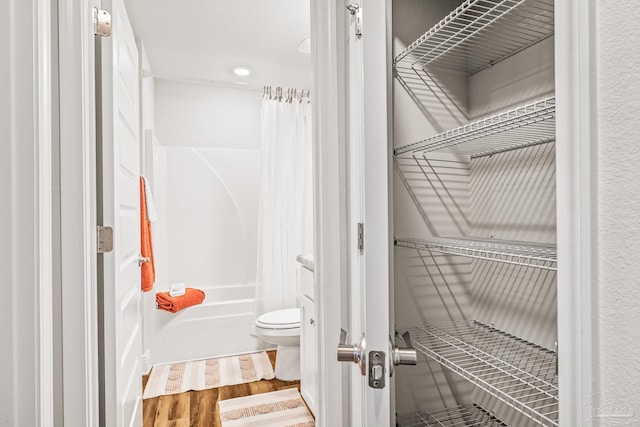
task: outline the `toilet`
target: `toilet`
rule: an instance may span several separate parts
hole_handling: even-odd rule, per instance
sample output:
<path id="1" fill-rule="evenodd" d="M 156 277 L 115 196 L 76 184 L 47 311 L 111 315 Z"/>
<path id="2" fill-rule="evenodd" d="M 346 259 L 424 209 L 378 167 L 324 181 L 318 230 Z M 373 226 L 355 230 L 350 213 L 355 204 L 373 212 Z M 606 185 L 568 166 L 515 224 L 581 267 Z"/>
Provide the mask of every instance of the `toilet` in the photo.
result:
<path id="1" fill-rule="evenodd" d="M 281 380 L 291 381 L 300 379 L 300 335 L 301 331 L 300 322 L 300 308 L 290 308 L 269 312 L 262 315 L 255 321 L 256 333 L 260 339 L 268 343 L 276 345 L 277 349 L 275 365 L 275 377 Z"/>

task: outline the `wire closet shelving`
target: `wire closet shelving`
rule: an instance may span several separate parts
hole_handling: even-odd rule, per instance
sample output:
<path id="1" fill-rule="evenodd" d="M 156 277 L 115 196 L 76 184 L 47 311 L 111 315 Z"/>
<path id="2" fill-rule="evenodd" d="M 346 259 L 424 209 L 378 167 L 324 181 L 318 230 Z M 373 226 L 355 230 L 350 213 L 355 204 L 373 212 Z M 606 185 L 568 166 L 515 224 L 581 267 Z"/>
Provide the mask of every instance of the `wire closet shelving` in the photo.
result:
<path id="1" fill-rule="evenodd" d="M 506 151 L 555 141 L 555 97 L 551 97 L 518 107 L 514 109 L 450 130 L 417 142 L 400 147 L 393 151 L 397 157 L 408 153 L 415 157 L 418 153 L 439 151 L 470 155 L 472 158 L 495 154 Z"/>
<path id="2" fill-rule="evenodd" d="M 422 326 L 410 330 L 413 345 L 418 351 L 461 376 L 473 384 L 517 411 L 523 414 L 541 426 L 558 426 L 557 356 L 555 352 L 524 340 L 477 321 L 460 321 L 446 326 Z"/>
<path id="3" fill-rule="evenodd" d="M 422 98 L 425 91 L 443 90 L 439 84 L 437 70 L 451 70 L 471 76 L 553 36 L 554 30 L 554 0 L 465 0 L 462 4 L 397 55 L 393 62 L 399 80 L 423 110 L 429 107 Z M 462 321 L 442 326 L 421 326 L 410 330 L 413 346 L 427 357 L 456 373 L 480 389 L 541 426 L 558 427 L 557 354 L 552 351 L 478 321 Z M 555 142 L 556 103 L 553 96 L 515 108 L 395 149 L 394 154 L 397 158 L 426 159 L 427 153 L 440 152 L 476 157 L 489 156 L 507 151 Z M 422 239 L 412 238 L 396 238 L 396 246 L 547 270 L 558 270 L 556 245 L 491 239 L 430 237 Z M 423 411 L 398 419 L 398 426 L 507 426 L 485 410 L 476 405 L 429 412 Z"/>
<path id="4" fill-rule="evenodd" d="M 434 411 L 419 411 L 414 414 L 397 417 L 397 426 L 402 427 L 487 427 L 507 427 L 509 426 L 478 405 L 474 404 L 472 405 L 462 406 Z"/>
<path id="5" fill-rule="evenodd" d="M 395 57 L 393 65 L 397 68 L 426 68 L 436 66 L 465 71 L 469 74 L 474 74 L 553 35 L 553 0 L 467 0 Z"/>
<path id="6" fill-rule="evenodd" d="M 475 238 L 453 238 L 431 237 L 422 239 L 412 238 L 396 238 L 395 245 L 397 246 L 442 253 L 450 255 L 456 255 L 478 259 L 493 261 L 509 264 L 557 271 L 557 256 L 556 245 L 550 244 Z"/>

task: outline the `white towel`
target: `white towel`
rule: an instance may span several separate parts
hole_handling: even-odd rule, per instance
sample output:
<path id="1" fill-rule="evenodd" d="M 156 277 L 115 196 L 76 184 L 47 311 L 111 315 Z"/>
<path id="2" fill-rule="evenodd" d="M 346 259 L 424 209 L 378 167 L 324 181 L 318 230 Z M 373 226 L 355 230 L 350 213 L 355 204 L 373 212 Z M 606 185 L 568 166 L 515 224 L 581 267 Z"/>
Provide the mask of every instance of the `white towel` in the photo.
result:
<path id="1" fill-rule="evenodd" d="M 145 191 L 146 207 L 147 217 L 148 221 L 152 223 L 158 220 L 158 216 L 154 201 L 152 192 L 148 180 L 143 176 Z"/>

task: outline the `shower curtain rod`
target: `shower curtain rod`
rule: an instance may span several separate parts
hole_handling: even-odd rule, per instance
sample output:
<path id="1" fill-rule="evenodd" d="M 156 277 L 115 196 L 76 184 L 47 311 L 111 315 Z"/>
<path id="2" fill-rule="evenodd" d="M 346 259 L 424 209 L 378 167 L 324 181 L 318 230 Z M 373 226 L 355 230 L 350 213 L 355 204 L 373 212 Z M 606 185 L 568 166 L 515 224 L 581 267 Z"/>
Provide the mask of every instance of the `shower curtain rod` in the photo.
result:
<path id="1" fill-rule="evenodd" d="M 302 102 L 303 98 L 309 98 L 310 94 L 310 90 L 300 89 L 290 88 L 292 89 L 286 89 L 287 92 L 286 99 L 283 95 L 284 88 L 280 87 L 275 87 L 273 91 L 271 85 L 265 85 L 263 89 L 262 97 L 272 100 L 283 101 L 290 103 L 294 100 L 298 100 L 298 102 Z"/>

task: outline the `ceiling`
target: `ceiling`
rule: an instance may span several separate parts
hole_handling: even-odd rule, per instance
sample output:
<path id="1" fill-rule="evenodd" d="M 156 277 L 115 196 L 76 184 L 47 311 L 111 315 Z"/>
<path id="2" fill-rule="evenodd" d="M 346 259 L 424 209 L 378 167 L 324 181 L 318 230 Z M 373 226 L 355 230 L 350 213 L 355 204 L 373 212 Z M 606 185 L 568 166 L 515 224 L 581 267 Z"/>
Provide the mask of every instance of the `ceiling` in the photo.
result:
<path id="1" fill-rule="evenodd" d="M 124 0 L 136 36 L 142 39 L 154 75 L 244 84 L 257 87 L 267 85 L 309 89 L 311 84 L 311 55 L 298 53 L 298 46 L 305 39 L 310 37 L 310 0 Z M 238 77 L 232 73 L 232 68 L 238 65 L 248 66 L 253 70 L 249 77 Z"/>

